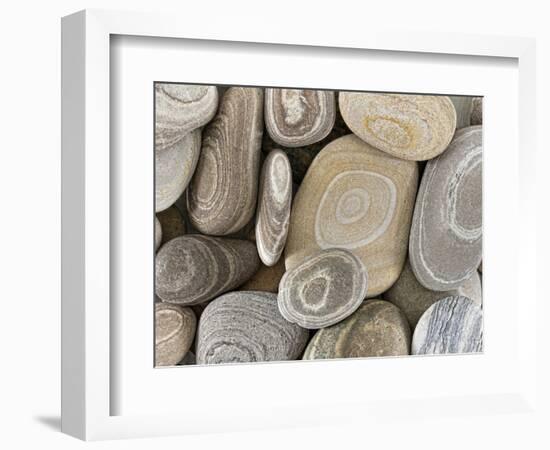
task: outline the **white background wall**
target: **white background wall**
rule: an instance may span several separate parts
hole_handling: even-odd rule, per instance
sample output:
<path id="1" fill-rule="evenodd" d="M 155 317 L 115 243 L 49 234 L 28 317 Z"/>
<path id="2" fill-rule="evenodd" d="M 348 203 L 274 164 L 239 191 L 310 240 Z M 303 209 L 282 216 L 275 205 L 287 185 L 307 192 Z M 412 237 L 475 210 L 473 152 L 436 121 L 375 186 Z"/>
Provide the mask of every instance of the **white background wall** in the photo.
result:
<path id="1" fill-rule="evenodd" d="M 270 2 L 157 0 L 72 0 L 44 1 L 21 0 L 4 3 L 0 12 L 0 187 L 2 211 L 0 238 L 0 335 L 2 363 L 0 373 L 0 448 L 9 449 L 45 447 L 60 449 L 82 448 L 85 444 L 59 433 L 60 257 L 60 17 L 84 8 L 128 9 L 135 10 L 178 10 L 191 20 L 204 20 L 207 27 L 209 14 L 242 14 L 268 21 L 294 19 L 301 15 L 313 21 L 316 15 L 329 17 L 333 25 L 326 33 L 338 32 L 338 27 L 357 26 L 368 28 L 370 24 L 387 22 L 388 27 L 410 30 L 468 32 L 472 33 L 529 36 L 538 38 L 538 118 L 540 211 L 538 271 L 543 281 L 547 279 L 548 236 L 542 236 L 549 228 L 549 127 L 550 41 L 549 14 L 542 6 L 547 2 L 526 0 L 518 2 L 465 0 L 459 2 L 391 0 L 380 2 L 274 0 Z M 377 428 L 387 437 L 374 440 L 367 424 L 362 429 L 336 428 L 285 430 L 275 433 L 255 433 L 94 443 L 94 448 L 125 448 L 144 449 L 162 445 L 184 448 L 311 448 L 379 447 L 386 448 L 548 448 L 550 439 L 545 432 L 550 422 L 550 416 L 504 416 L 448 419 L 421 423 L 414 419 Z M 539 308 L 540 400 L 550 406 L 548 350 L 548 307 L 542 303 Z M 199 16 L 190 11 L 200 3 L 206 6 Z"/>

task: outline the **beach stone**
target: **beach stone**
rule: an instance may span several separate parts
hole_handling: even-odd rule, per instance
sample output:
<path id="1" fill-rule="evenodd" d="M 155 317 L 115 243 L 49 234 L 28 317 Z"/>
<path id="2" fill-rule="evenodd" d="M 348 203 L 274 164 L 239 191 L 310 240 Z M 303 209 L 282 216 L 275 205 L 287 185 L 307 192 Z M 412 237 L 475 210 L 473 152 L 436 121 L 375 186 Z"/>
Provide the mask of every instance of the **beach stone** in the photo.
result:
<path id="1" fill-rule="evenodd" d="M 176 365 L 181 361 L 190 348 L 194 338 L 196 329 L 196 318 L 193 312 L 190 308 L 177 305 L 160 302 L 155 304 L 155 365 L 159 366 Z"/>
<path id="2" fill-rule="evenodd" d="M 482 115 L 483 110 L 482 106 L 483 102 L 483 98 L 481 97 L 474 97 L 472 103 L 472 111 L 470 120 L 470 124 L 473 125 L 481 125 L 482 123 L 482 119 L 483 113 Z"/>
<path id="3" fill-rule="evenodd" d="M 185 222 L 179 209 L 173 204 L 171 207 L 157 214 L 157 218 L 159 221 L 162 228 L 162 244 L 174 238 L 186 234 L 186 227 Z"/>
<path id="4" fill-rule="evenodd" d="M 455 108 L 456 114 L 456 128 L 458 129 L 470 126 L 470 122 L 473 109 L 473 97 L 465 96 L 449 96 L 449 98 L 453 104 Z"/>
<path id="5" fill-rule="evenodd" d="M 254 244 L 249 241 L 198 235 L 185 235 L 173 239 L 162 246 L 156 257 L 156 294 L 162 301 L 187 305 L 206 302 L 225 292 L 233 289 L 241 285 L 251 277 L 259 267 L 259 259 Z"/>
<path id="6" fill-rule="evenodd" d="M 255 229 L 255 236 L 258 252 L 261 260 L 267 266 L 272 266 L 278 261 L 283 251 L 286 241 L 290 216 L 292 196 L 292 176 L 290 164 L 284 152 L 275 149 L 268 156 L 263 164 L 260 181 Z"/>
<path id="7" fill-rule="evenodd" d="M 424 171 L 416 201 L 410 236 L 409 251 L 411 267 L 418 281 L 427 289 L 441 291 L 455 289 L 470 278 L 481 262 L 482 244 L 482 131 L 480 126 L 459 129 L 447 151 L 437 158 L 428 162 Z"/>
<path id="8" fill-rule="evenodd" d="M 365 301 L 353 314 L 343 321 L 335 325 L 317 331 L 310 341 L 303 355 L 303 360 L 393 356 L 408 355 L 410 351 L 411 332 L 407 320 L 402 312 L 394 304 L 378 299 Z"/>
<path id="9" fill-rule="evenodd" d="M 438 301 L 429 308 L 421 317 L 414 331 L 412 342 L 412 354 L 436 354 L 482 352 L 483 321 L 481 308 L 470 299 L 460 296 L 451 296 Z"/>
<path id="10" fill-rule="evenodd" d="M 343 320 L 355 311 L 363 301 L 367 292 L 368 279 L 367 272 L 360 259 L 348 250 L 335 248 L 320 251 L 310 256 L 299 265 L 285 273 L 280 283 L 278 297 L 279 309 L 284 318 L 305 328 L 312 329 L 327 327 Z"/>
<path id="11" fill-rule="evenodd" d="M 168 208 L 175 203 L 184 191 L 189 183 L 197 165 L 201 148 L 201 130 L 194 130 L 171 146 L 164 149 L 165 150 L 155 152 L 155 204 L 156 212 L 162 211 Z"/>
<path id="12" fill-rule="evenodd" d="M 273 266 L 267 266 L 263 264 L 260 265 L 260 269 L 246 282 L 241 286 L 239 290 L 246 291 L 260 291 L 277 293 L 279 288 L 279 283 L 285 272 L 284 258 L 280 258 Z"/>
<path id="13" fill-rule="evenodd" d="M 452 138 L 456 128 L 456 111 L 450 99 L 444 96 L 345 92 L 339 92 L 339 104 L 341 113 L 348 127 L 359 137 L 369 144 L 382 151 L 403 159 L 420 161 L 430 159 L 440 154 L 446 149 Z"/>
<path id="14" fill-rule="evenodd" d="M 411 328 L 415 327 L 419 319 L 428 308 L 437 301 L 450 296 L 463 296 L 469 298 L 480 306 L 482 302 L 482 295 L 481 280 L 479 274 L 475 271 L 469 279 L 455 289 L 447 291 L 434 291 L 427 289 L 416 279 L 408 261 L 407 261 L 399 278 L 396 282 L 389 290 L 384 293 L 384 299 L 389 301 L 399 307 L 408 319 Z"/>
<path id="15" fill-rule="evenodd" d="M 287 270 L 294 268 L 310 255 L 321 249 L 342 248 L 352 251 L 361 260 L 368 271 L 369 281 L 367 296 L 372 297 L 384 292 L 397 280 L 406 259 L 409 231 L 418 180 L 418 163 L 411 161 L 402 160 L 377 150 L 354 135 L 347 135 L 332 142 L 319 153 L 310 167 L 293 201 L 289 230 L 285 252 L 285 262 Z"/>
<path id="16" fill-rule="evenodd" d="M 260 158 L 261 142 L 263 130 L 263 89 L 234 87 L 228 89 L 223 95 L 217 115 L 205 128 L 200 158 L 195 174 L 187 192 L 187 206 L 188 216 L 194 227 L 202 233 L 213 235 L 226 235 L 237 232 L 253 218 L 256 206 Z"/>
<path id="17" fill-rule="evenodd" d="M 159 246 L 161 245 L 162 239 L 162 229 L 161 224 L 157 217 L 155 215 L 155 228 L 154 232 L 155 246 L 155 251 L 158 250 Z"/>
<path id="18" fill-rule="evenodd" d="M 214 117 L 218 104 L 218 92 L 215 86 L 155 83 L 155 150 L 160 151 L 172 146 L 190 132 L 204 125 Z"/>
<path id="19" fill-rule="evenodd" d="M 205 309 L 200 319 L 197 336 L 197 364 L 208 364 L 294 360 L 300 357 L 307 342 L 309 335 L 308 331 L 287 321 L 280 315 L 277 305 L 277 295 L 265 292 L 242 291 L 228 293 L 212 301 Z"/>
<path id="20" fill-rule="evenodd" d="M 273 140 L 280 145 L 287 147 L 301 147 L 320 141 L 330 133 L 335 121 L 335 95 L 333 91 L 310 90 L 300 89 L 285 89 L 265 88 L 265 123 L 267 131 Z"/>

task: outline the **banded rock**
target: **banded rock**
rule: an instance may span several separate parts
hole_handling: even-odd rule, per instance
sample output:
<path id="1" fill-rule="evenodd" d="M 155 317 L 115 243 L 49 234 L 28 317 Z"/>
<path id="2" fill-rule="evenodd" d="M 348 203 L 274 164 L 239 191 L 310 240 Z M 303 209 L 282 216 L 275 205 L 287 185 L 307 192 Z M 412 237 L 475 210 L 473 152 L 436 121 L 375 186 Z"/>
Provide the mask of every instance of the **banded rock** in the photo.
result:
<path id="1" fill-rule="evenodd" d="M 285 147 L 299 147 L 309 145 L 321 140 L 329 134 L 335 122 L 335 95 L 333 91 L 308 90 L 300 89 L 266 89 L 265 96 L 265 123 L 268 133 L 275 142 Z"/>
<path id="2" fill-rule="evenodd" d="M 196 318 L 192 310 L 187 307 L 160 302 L 155 304 L 155 366 L 161 366 L 176 365 L 182 360 L 190 348 L 194 338 L 196 329 Z"/>
<path id="3" fill-rule="evenodd" d="M 352 251 L 361 260 L 368 271 L 369 281 L 367 296 L 372 297 L 385 291 L 395 282 L 401 272 L 406 257 L 409 231 L 418 180 L 418 166 L 416 162 L 398 159 L 375 149 L 354 135 L 348 135 L 333 141 L 319 153 L 310 167 L 293 201 L 288 238 L 285 250 L 285 262 L 287 270 L 294 268 L 310 255 L 321 249 L 342 248 Z"/>
<path id="4" fill-rule="evenodd" d="M 309 335 L 308 331 L 287 321 L 280 315 L 277 305 L 277 296 L 271 293 L 247 291 L 228 293 L 212 301 L 205 309 L 199 322 L 197 337 L 197 364 L 208 364 L 294 360 L 300 357 L 307 342 Z"/>
<path id="5" fill-rule="evenodd" d="M 216 86 L 191 85 L 160 83 L 155 83 L 155 148 L 158 152 L 172 146 L 189 133 L 204 125 L 212 119 L 218 106 L 218 92 Z"/>
<path id="6" fill-rule="evenodd" d="M 421 317 L 414 331 L 412 342 L 412 354 L 436 354 L 482 352 L 483 330 L 483 323 L 482 312 L 479 306 L 469 299 L 461 296 L 452 296 L 443 299 L 432 305 Z"/>
<path id="7" fill-rule="evenodd" d="M 156 257 L 155 267 L 156 271 L 156 295 L 166 302 L 191 305 L 208 301 L 221 294 L 237 287 L 249 279 L 259 267 L 259 259 L 254 244 L 249 241 L 198 235 L 185 235 L 173 239 L 162 246 Z"/>
<path id="8" fill-rule="evenodd" d="M 217 235 L 226 235 L 237 232 L 253 218 L 256 206 L 261 144 L 263 129 L 263 89 L 234 87 L 228 89 L 223 96 L 217 115 L 205 129 L 200 159 L 192 181 L 187 192 L 187 209 L 189 218 L 194 228 L 204 234 Z"/>
<path id="9" fill-rule="evenodd" d="M 340 110 L 348 127 L 359 137 L 369 144 L 376 148 L 399 158 L 418 161 L 430 159 L 440 154 L 446 149 L 452 138 L 456 128 L 456 112 L 450 98 L 442 96 L 340 92 L 339 97 Z"/>
<path id="10" fill-rule="evenodd" d="M 363 303 L 358 310 L 345 320 L 335 325 L 317 331 L 309 343 L 303 356 L 303 360 L 346 358 L 375 357 L 408 355 L 410 351 L 411 332 L 407 320 L 402 312 L 394 305 L 385 301 L 374 299 Z"/>
<path id="11" fill-rule="evenodd" d="M 481 262 L 482 240 L 482 131 L 480 126 L 459 129 L 447 151 L 439 157 L 428 162 L 425 168 L 417 197 L 410 235 L 409 251 L 411 267 L 418 281 L 429 290 L 444 291 L 455 289 L 470 278 Z"/>
<path id="12" fill-rule="evenodd" d="M 278 261 L 283 251 L 287 238 L 291 207 L 292 195 L 292 174 L 290 164 L 284 152 L 275 149 L 268 156 L 263 165 L 260 180 L 255 230 L 255 235 L 258 252 L 261 260 L 267 266 L 272 266 Z"/>
<path id="13" fill-rule="evenodd" d="M 171 146 L 164 149 L 165 150 L 155 152 L 155 204 L 156 212 L 160 212 L 172 206 L 185 190 L 191 179 L 196 168 L 201 148 L 201 130 L 196 130 L 191 132 Z"/>
<path id="14" fill-rule="evenodd" d="M 312 329 L 327 327 L 343 320 L 355 311 L 362 304 L 367 292 L 368 279 L 367 272 L 360 259 L 347 250 L 337 248 L 324 250 L 310 256 L 298 266 L 286 272 L 280 283 L 278 297 L 279 310 L 284 318 L 305 328 Z"/>
<path id="15" fill-rule="evenodd" d="M 156 215 L 162 229 L 162 236 L 161 243 L 164 243 L 174 238 L 186 234 L 186 229 L 185 222 L 178 208 L 174 204 L 172 206 Z"/>

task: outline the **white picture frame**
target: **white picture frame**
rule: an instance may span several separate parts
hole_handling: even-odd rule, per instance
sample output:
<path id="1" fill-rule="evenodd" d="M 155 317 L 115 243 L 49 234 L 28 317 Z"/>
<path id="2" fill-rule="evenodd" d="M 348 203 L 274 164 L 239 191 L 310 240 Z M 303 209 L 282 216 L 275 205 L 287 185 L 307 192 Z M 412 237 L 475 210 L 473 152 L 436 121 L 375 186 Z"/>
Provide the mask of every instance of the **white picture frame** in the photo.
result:
<path id="1" fill-rule="evenodd" d="M 535 47 L 532 39 L 431 33 L 395 33 L 376 28 L 328 35 L 319 27 L 281 29 L 271 24 L 240 26 L 222 21 L 205 28 L 200 20 L 184 22 L 173 15 L 86 10 L 63 18 L 62 26 L 62 431 L 85 440 L 155 436 L 215 431 L 255 429 L 377 419 L 396 420 L 407 415 L 430 414 L 434 407 L 443 416 L 533 411 L 535 404 L 536 347 L 535 286 L 536 214 L 533 178 L 535 159 Z M 484 95 L 484 230 L 484 266 L 485 354 L 446 357 L 402 358 L 157 369 L 152 366 L 152 254 L 153 224 L 151 219 L 152 187 L 152 94 L 151 80 L 306 87 L 308 67 L 326 68 L 311 87 Z M 230 381 L 232 389 L 214 389 L 208 394 L 196 387 L 179 399 L 171 387 L 185 377 L 193 387 L 202 382 L 210 386 L 221 377 Z M 369 69 L 368 84 L 346 71 L 336 85 L 330 73 L 332 59 L 337 57 L 341 64 Z M 168 61 L 164 51 L 187 54 L 205 67 L 190 74 Z M 272 64 L 269 77 L 260 71 L 247 70 L 246 57 Z M 415 389 L 388 389 L 402 373 L 408 373 Z M 281 380 L 286 392 L 274 387 L 260 392 L 258 380 Z M 128 261 L 129 241 L 148 237 Z M 125 170 L 129 145 L 136 149 L 131 171 Z M 353 390 L 367 375 L 376 389 L 366 386 L 359 394 Z M 213 55 L 228 69 L 219 71 L 208 70 Z M 134 220 L 142 224 L 122 237 L 120 228 Z M 297 73 L 276 69 L 289 57 Z M 132 292 L 124 282 L 134 276 L 142 283 Z M 326 379 L 340 380 L 345 374 L 349 382 L 326 388 Z M 141 207 L 129 202 L 131 191 L 144 200 Z M 129 298 L 135 299 L 136 313 L 127 314 Z M 138 124 L 139 134 L 132 138 L 125 130 Z M 438 374 L 429 386 L 422 381 L 428 373 Z M 325 388 L 325 396 L 314 402 L 314 391 Z M 428 70 L 442 76 L 422 80 Z M 497 283 L 504 278 L 509 283 L 506 291 Z M 177 409 L 183 399 L 188 403 L 185 411 Z M 126 112 L 120 120 L 116 112 L 120 106 Z M 510 220 L 500 223 L 505 208 Z M 522 285 L 522 299 L 519 303 L 517 287 Z M 128 96 L 126 89 L 135 88 L 136 95 Z M 506 250 L 498 243 L 509 238 Z M 140 307 L 150 298 L 150 309 Z M 128 262 L 119 272 L 120 260 Z M 401 81 L 407 69 L 407 84 Z"/>

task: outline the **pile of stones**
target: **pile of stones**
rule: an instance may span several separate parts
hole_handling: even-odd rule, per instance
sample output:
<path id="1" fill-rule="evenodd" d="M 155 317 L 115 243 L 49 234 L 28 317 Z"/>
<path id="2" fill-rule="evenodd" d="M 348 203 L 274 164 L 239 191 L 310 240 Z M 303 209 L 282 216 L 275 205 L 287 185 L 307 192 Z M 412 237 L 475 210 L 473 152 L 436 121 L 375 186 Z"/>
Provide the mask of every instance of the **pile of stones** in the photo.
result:
<path id="1" fill-rule="evenodd" d="M 475 352 L 482 351 L 481 265 L 482 247 L 482 102 L 480 98 L 284 89 L 229 87 L 159 83 L 155 85 L 155 361 L 158 366 Z"/>

